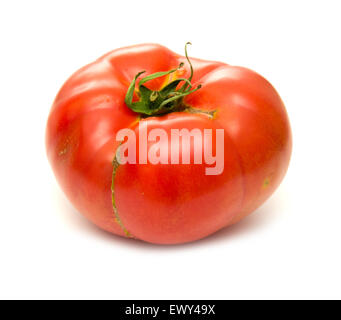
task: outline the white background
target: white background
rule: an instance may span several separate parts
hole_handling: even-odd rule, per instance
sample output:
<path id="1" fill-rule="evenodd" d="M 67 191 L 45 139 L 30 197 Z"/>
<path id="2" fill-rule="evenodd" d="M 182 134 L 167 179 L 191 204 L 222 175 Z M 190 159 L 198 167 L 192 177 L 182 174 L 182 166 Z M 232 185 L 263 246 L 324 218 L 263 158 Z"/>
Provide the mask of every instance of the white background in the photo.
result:
<path id="1" fill-rule="evenodd" d="M 218 299 L 341 298 L 341 179 L 340 170 L 341 96 L 340 1 L 162 1 L 1 1 L 0 8 L 0 100 L 1 104 L 0 149 L 1 196 L 0 209 L 0 298 L 86 298 L 137 299 L 167 298 Z M 97 229 L 72 208 L 55 181 L 45 155 L 44 132 L 49 109 L 60 86 L 75 70 L 117 47 L 146 42 L 160 43 L 181 54 L 186 41 L 193 41 L 189 51 L 191 56 L 249 67 L 265 76 L 277 88 L 285 103 L 291 120 L 294 146 L 291 164 L 286 178 L 275 194 L 253 215 L 236 225 L 201 241 L 185 245 L 162 247 L 116 237 Z"/>

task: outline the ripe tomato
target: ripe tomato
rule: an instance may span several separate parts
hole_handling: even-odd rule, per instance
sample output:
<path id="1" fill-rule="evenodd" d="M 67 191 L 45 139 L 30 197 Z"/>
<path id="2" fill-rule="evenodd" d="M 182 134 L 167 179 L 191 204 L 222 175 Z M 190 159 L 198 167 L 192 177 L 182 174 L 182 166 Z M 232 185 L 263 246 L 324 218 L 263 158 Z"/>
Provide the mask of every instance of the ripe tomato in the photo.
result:
<path id="1" fill-rule="evenodd" d="M 79 212 L 101 228 L 115 234 L 161 244 L 172 244 L 192 241 L 205 237 L 222 228 L 237 222 L 259 207 L 277 188 L 284 176 L 290 159 L 292 142 L 289 122 L 283 102 L 271 84 L 258 74 L 246 68 L 231 66 L 224 63 L 192 59 L 185 65 L 186 57 L 174 53 L 161 45 L 144 44 L 114 50 L 78 71 L 67 80 L 56 97 L 48 119 L 46 135 L 47 155 L 57 179 L 69 199 Z M 163 129 L 170 137 L 172 129 L 200 129 L 224 129 L 224 169 L 219 175 L 205 175 L 206 164 L 134 163 L 119 164 L 117 158 L 120 141 L 116 141 L 116 135 L 121 129 L 128 128 L 141 140 L 139 128 L 145 126 L 148 133 L 153 129 Z M 181 151 L 193 157 L 197 151 L 191 147 Z M 150 151 L 157 141 L 148 141 L 146 148 Z M 142 70 L 148 76 L 139 82 Z M 213 141 L 213 149 L 219 146 Z"/>

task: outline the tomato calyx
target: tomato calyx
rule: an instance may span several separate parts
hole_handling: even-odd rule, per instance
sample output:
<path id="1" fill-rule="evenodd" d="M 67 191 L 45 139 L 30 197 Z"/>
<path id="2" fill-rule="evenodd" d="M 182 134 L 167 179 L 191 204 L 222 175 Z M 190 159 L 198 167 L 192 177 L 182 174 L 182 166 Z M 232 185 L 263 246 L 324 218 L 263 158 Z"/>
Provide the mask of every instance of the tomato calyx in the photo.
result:
<path id="1" fill-rule="evenodd" d="M 126 105 L 134 112 L 147 116 L 160 115 L 172 112 L 180 111 L 184 108 L 182 101 L 184 97 L 200 89 L 202 85 L 198 85 L 194 90 L 191 82 L 193 75 L 193 68 L 187 53 L 187 45 L 192 44 L 188 41 L 185 46 L 185 55 L 190 67 L 190 75 L 188 79 L 184 78 L 178 78 L 169 83 L 159 91 L 155 91 L 151 90 L 144 85 L 148 81 L 174 73 L 184 66 L 183 61 L 177 68 L 167 71 L 154 73 L 143 78 L 139 81 L 137 93 L 139 97 L 138 101 L 133 102 L 133 98 L 136 82 L 139 76 L 146 72 L 142 71 L 135 76 L 128 89 L 125 99 Z M 177 88 L 181 82 L 185 83 L 178 89 Z"/>

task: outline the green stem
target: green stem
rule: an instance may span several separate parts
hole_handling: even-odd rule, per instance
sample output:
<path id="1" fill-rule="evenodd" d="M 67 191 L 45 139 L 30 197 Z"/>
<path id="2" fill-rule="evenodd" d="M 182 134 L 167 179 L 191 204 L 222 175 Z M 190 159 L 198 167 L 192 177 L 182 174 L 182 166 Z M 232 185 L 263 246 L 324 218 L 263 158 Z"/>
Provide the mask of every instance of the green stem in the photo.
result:
<path id="1" fill-rule="evenodd" d="M 188 42 L 185 46 L 185 55 L 190 67 L 190 75 L 188 79 L 184 78 L 179 78 L 169 83 L 159 91 L 153 91 L 146 87 L 144 84 L 149 81 L 158 78 L 174 73 L 184 66 L 183 62 L 176 68 L 168 71 L 153 73 L 141 79 L 138 84 L 139 101 L 133 102 L 133 98 L 137 79 L 141 75 L 146 71 L 142 71 L 138 73 L 130 84 L 125 99 L 126 105 L 132 110 L 140 114 L 150 116 L 163 114 L 177 111 L 181 109 L 182 105 L 182 101 L 184 97 L 196 91 L 202 87 L 199 85 L 194 89 L 192 89 L 191 81 L 193 77 L 194 70 L 187 53 L 187 46 L 192 43 Z M 185 83 L 178 90 L 177 87 L 181 82 Z"/>
<path id="2" fill-rule="evenodd" d="M 201 88 L 201 85 L 198 85 L 196 88 L 188 92 L 177 94 L 177 95 L 170 98 L 166 100 L 161 103 L 160 108 L 164 107 L 164 106 L 173 101 L 175 101 L 196 91 Z"/>
<path id="3" fill-rule="evenodd" d="M 193 67 L 190 60 L 188 56 L 187 47 L 188 45 L 192 45 L 191 42 L 187 42 L 185 45 L 185 56 L 189 64 L 190 68 L 190 75 L 188 79 L 189 82 L 191 82 L 193 77 L 193 73 L 194 73 Z M 182 92 L 186 92 L 185 91 L 187 87 L 186 82 L 180 90 L 182 90 Z"/>

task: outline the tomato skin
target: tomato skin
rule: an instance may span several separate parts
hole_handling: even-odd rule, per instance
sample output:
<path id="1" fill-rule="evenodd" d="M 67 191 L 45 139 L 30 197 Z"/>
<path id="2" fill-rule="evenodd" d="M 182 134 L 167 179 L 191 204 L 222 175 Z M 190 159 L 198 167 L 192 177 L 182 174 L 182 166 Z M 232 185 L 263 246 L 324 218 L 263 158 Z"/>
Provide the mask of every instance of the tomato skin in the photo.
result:
<path id="1" fill-rule="evenodd" d="M 149 242 L 163 244 L 173 244 L 197 240 L 240 220 L 256 209 L 273 193 L 283 179 L 289 163 L 292 144 L 289 121 L 283 102 L 271 84 L 258 74 L 246 68 L 229 66 L 223 63 L 191 59 L 194 69 L 193 85 L 202 84 L 202 88 L 184 98 L 185 105 L 206 111 L 215 111 L 213 120 L 203 114 L 191 114 L 183 112 L 176 112 L 161 116 L 142 119 L 125 105 L 124 99 L 130 82 L 139 71 L 146 70 L 146 74 L 169 70 L 178 66 L 185 58 L 160 45 L 144 44 L 112 51 L 91 64 L 82 68 L 69 78 L 58 94 L 52 107 L 47 124 L 46 137 L 47 155 L 59 184 L 76 209 L 101 228 L 117 235 L 126 236 L 127 231 L 135 238 Z M 114 140 L 119 129 L 130 128 L 138 134 L 137 125 L 148 124 L 148 129 L 161 128 L 168 132 L 173 128 L 221 128 L 225 129 L 224 150 L 224 172 L 217 176 L 204 175 L 205 164 L 197 165 L 128 164 L 119 166 L 115 174 L 115 202 L 120 221 L 115 217 L 111 191 L 113 163 L 119 143 Z M 148 88 L 158 90 L 167 82 L 168 76 L 150 81 Z M 176 77 L 189 77 L 189 70 L 178 70 Z"/>

